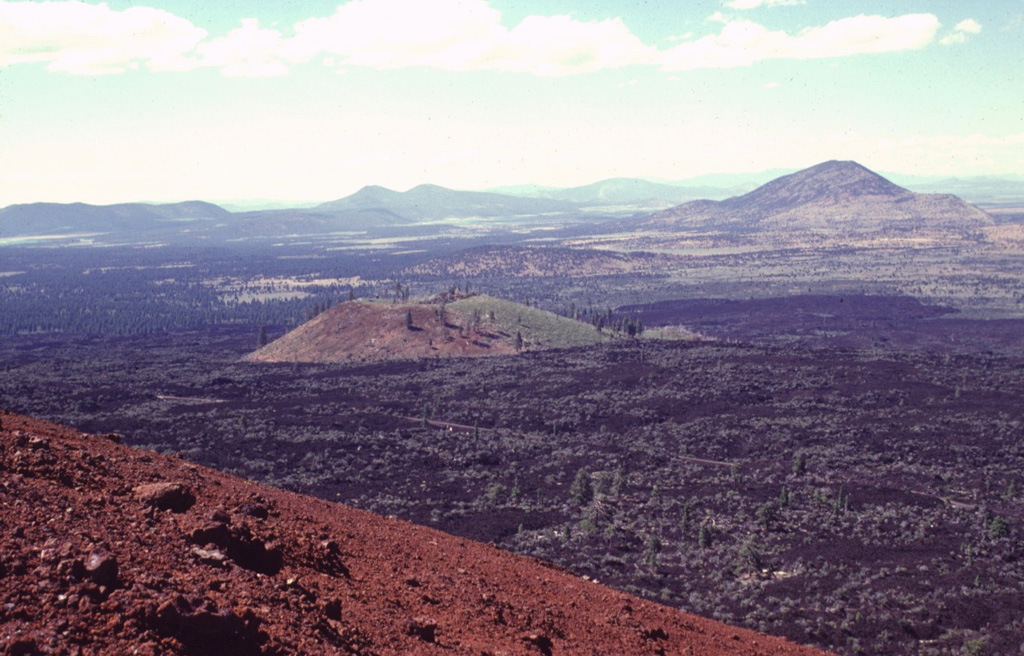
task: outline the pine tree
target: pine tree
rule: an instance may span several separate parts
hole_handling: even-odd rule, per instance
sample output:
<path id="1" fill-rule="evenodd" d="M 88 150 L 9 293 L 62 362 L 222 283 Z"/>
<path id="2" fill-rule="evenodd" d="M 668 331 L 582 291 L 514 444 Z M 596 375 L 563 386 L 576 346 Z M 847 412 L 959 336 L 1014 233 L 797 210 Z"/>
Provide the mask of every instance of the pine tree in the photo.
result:
<path id="1" fill-rule="evenodd" d="M 593 490 L 589 471 L 585 468 L 579 469 L 570 488 L 570 496 L 575 504 L 581 506 L 588 504 L 593 498 Z"/>
<path id="2" fill-rule="evenodd" d="M 649 538 L 646 547 L 647 551 L 646 556 L 646 561 L 649 566 L 654 567 L 657 563 L 658 555 L 662 549 L 662 544 L 658 534 L 652 534 Z"/>
<path id="3" fill-rule="evenodd" d="M 703 549 L 711 545 L 711 528 L 706 524 L 701 524 L 698 535 L 698 546 Z"/>
<path id="4" fill-rule="evenodd" d="M 806 472 L 806 460 L 805 455 L 801 452 L 797 452 L 794 456 L 792 467 L 792 473 L 799 476 Z"/>

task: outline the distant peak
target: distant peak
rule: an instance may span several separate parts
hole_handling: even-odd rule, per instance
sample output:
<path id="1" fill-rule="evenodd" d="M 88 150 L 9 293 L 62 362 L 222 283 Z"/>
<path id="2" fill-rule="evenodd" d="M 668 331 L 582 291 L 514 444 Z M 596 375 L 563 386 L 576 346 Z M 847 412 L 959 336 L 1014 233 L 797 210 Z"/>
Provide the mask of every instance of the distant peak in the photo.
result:
<path id="1" fill-rule="evenodd" d="M 765 185 L 777 188 L 792 185 L 812 184 L 822 188 L 827 187 L 837 189 L 852 186 L 858 187 L 856 194 L 905 195 L 909 192 L 855 161 L 830 160 L 786 176 L 781 177 Z"/>
<path id="2" fill-rule="evenodd" d="M 409 190 L 410 192 L 423 191 L 452 191 L 449 189 L 435 184 L 425 183 L 417 186 Z"/>
<path id="3" fill-rule="evenodd" d="M 803 172 L 813 172 L 832 171 L 856 173 L 867 173 L 873 175 L 879 175 L 854 160 L 829 160 L 803 170 Z"/>
<path id="4" fill-rule="evenodd" d="M 378 185 L 368 185 L 363 187 L 353 195 L 363 195 L 385 193 L 399 193 L 388 188 Z"/>
<path id="5" fill-rule="evenodd" d="M 758 208 L 762 210 L 781 211 L 816 202 L 841 203 L 864 197 L 904 198 L 913 194 L 855 161 L 830 160 L 773 180 L 745 195 L 724 201 L 727 207 L 738 208 Z"/>

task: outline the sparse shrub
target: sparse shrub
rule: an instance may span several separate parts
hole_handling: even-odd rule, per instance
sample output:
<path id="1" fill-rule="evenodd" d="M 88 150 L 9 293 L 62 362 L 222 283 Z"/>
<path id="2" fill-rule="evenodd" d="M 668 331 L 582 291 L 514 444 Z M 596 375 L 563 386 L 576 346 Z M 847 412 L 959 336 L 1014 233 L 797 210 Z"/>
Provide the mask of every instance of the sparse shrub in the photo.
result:
<path id="1" fill-rule="evenodd" d="M 1006 537 L 1009 535 L 1009 524 L 1006 519 L 1000 516 L 996 516 L 988 523 L 988 534 L 991 539 L 998 539 Z"/>
<path id="2" fill-rule="evenodd" d="M 499 482 L 493 482 L 488 488 L 484 498 L 484 501 L 487 506 L 492 507 L 497 505 L 499 500 L 505 493 L 506 489 L 504 485 Z"/>
<path id="3" fill-rule="evenodd" d="M 983 636 L 972 640 L 966 640 L 963 644 L 960 652 L 962 656 L 985 656 L 987 653 L 986 647 L 987 637 Z"/>

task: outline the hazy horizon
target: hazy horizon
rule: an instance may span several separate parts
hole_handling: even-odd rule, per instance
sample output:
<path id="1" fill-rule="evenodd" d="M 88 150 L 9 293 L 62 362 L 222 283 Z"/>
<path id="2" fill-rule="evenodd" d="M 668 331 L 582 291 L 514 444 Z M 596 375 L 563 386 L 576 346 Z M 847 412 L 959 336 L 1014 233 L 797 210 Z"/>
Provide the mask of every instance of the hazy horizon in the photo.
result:
<path id="1" fill-rule="evenodd" d="M 746 192 L 738 187 L 752 188 L 801 169 L 769 169 L 765 171 L 733 173 L 708 173 L 680 180 L 671 180 L 622 176 L 594 181 L 573 187 L 558 187 L 537 183 L 529 183 L 518 185 L 503 185 L 478 189 L 447 187 L 456 191 L 483 192 L 520 196 L 513 190 L 533 188 L 554 191 L 591 186 L 615 180 L 638 180 L 668 186 L 713 188 L 722 191 L 734 190 L 737 195 Z M 297 209 L 308 208 L 344 198 L 360 191 L 366 187 L 380 187 L 402 194 L 421 186 L 431 186 L 433 182 L 425 181 L 406 188 L 394 189 L 374 184 L 365 185 L 351 194 L 329 198 L 305 199 L 263 198 L 205 198 L 187 197 L 167 199 L 144 199 L 128 197 L 107 203 L 88 203 L 79 200 L 61 201 L 42 199 L 9 204 L 0 208 L 23 204 L 46 203 L 70 204 L 79 202 L 99 206 L 129 204 L 170 204 L 195 201 L 208 202 L 235 212 L 280 209 Z M 976 181 L 994 180 L 1024 184 L 1024 175 L 1017 174 L 970 176 L 921 176 L 891 172 L 873 171 L 894 183 L 914 191 L 917 185 L 935 185 L 947 180 Z M 940 188 L 939 193 L 953 193 Z"/>
<path id="2" fill-rule="evenodd" d="M 193 0 L 112 1 L 108 2 L 0 2 L 0 69 L 6 129 L 0 132 L 0 207 L 26 202 L 167 202 L 196 199 L 224 202 L 308 203 L 342 198 L 369 184 L 402 191 L 426 183 L 469 191 L 530 184 L 572 188 L 615 177 L 678 181 L 710 174 L 743 174 L 802 169 L 830 159 L 854 160 L 875 171 L 910 176 L 1018 178 L 1024 167 L 1024 117 L 1019 101 L 1024 67 L 1024 0 L 1003 0 L 970 7 L 953 1 L 907 0 L 896 12 L 891 4 L 873 0 L 853 8 L 820 0 L 703 0 L 679 6 L 675 3 L 490 0 L 322 0 L 294 5 L 230 1 L 213 6 Z"/>

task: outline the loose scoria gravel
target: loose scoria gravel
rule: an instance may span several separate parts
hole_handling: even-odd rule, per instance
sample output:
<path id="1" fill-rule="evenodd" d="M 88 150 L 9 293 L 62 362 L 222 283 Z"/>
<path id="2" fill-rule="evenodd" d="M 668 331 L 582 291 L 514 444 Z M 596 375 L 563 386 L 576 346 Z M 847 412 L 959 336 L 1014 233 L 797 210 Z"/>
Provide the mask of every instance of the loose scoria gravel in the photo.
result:
<path id="1" fill-rule="evenodd" d="M 537 561 L 408 523 L 269 488 L 171 458 L 118 445 L 116 436 L 89 436 L 50 423 L 0 413 L 0 652 L 3 656 L 116 654 L 163 655 L 389 654 L 556 655 L 579 654 L 808 655 L 821 653 L 783 640 L 720 624 L 622 594 Z"/>

